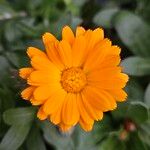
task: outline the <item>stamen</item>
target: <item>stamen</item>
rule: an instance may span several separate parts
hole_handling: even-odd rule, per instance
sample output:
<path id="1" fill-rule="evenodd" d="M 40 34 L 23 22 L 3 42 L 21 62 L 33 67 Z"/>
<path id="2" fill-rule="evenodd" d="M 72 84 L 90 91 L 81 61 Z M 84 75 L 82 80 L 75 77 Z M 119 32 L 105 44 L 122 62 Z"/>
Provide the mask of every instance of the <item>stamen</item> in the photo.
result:
<path id="1" fill-rule="evenodd" d="M 68 92 L 75 93 L 79 92 L 84 88 L 87 83 L 87 81 L 85 73 L 81 69 L 76 67 L 71 67 L 73 68 L 69 68 L 65 70 L 62 72 L 61 81 L 60 81 L 63 88 Z"/>

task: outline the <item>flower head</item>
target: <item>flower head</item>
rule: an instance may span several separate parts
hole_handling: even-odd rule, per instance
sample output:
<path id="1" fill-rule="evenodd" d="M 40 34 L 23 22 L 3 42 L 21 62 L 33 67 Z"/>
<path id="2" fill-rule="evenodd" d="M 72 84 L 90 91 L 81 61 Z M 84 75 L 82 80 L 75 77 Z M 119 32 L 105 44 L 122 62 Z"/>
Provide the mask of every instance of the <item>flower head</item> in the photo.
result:
<path id="1" fill-rule="evenodd" d="M 39 119 L 43 120 L 47 118 L 52 122 L 60 127 L 61 131 L 65 131 L 79 123 L 84 130 L 88 131 L 92 129 L 94 120 L 101 120 L 103 117 L 103 113 L 107 111 L 114 110 L 117 106 L 116 102 L 124 101 L 127 95 L 123 90 L 128 80 L 128 76 L 122 72 L 120 65 L 119 67 L 120 59 L 120 48 L 112 45 L 111 41 L 104 37 L 103 29 L 99 28 L 95 29 L 94 31 L 85 29 L 81 27 L 77 27 L 75 35 L 69 27 L 65 26 L 62 31 L 62 40 L 58 40 L 50 33 L 45 33 L 43 36 L 43 40 L 45 47 L 45 52 L 33 47 L 28 47 L 27 53 L 31 60 L 31 67 L 20 69 L 20 77 L 27 80 L 28 87 L 21 93 L 23 99 L 28 100 L 34 105 L 39 105 L 40 107 L 37 115 Z"/>

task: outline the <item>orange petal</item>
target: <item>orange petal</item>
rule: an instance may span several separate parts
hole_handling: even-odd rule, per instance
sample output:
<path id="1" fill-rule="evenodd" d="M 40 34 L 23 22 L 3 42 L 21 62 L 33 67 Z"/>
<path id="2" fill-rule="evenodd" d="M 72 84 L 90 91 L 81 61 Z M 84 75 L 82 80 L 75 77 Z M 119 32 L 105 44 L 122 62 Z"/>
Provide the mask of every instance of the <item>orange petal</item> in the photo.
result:
<path id="1" fill-rule="evenodd" d="M 72 49 L 73 56 L 72 60 L 73 58 L 73 66 L 78 67 L 80 67 L 84 60 L 86 55 L 85 56 L 86 52 L 86 42 L 84 37 L 82 36 L 78 36 L 80 37 L 76 37 L 75 41 L 74 41 Z"/>
<path id="2" fill-rule="evenodd" d="M 85 33 L 85 29 L 82 27 L 78 26 L 76 29 L 76 37 L 84 34 Z"/>
<path id="3" fill-rule="evenodd" d="M 100 28 L 95 29 L 94 31 L 90 30 L 88 30 L 85 32 L 85 36 L 87 43 L 86 42 L 87 47 L 86 48 L 88 52 L 91 51 L 93 51 L 93 49 L 95 46 L 97 44 L 102 40 L 104 39 L 104 33 L 102 29 Z"/>
<path id="4" fill-rule="evenodd" d="M 47 69 L 47 71 L 33 71 L 30 75 L 28 79 L 28 84 L 32 85 L 37 86 L 45 84 L 45 85 L 48 84 L 48 85 L 59 84 L 60 79 L 61 77 L 60 78 L 60 73 L 54 70 L 51 72 L 50 73 Z"/>
<path id="5" fill-rule="evenodd" d="M 96 67 L 97 67 L 97 64 L 100 65 L 100 63 L 106 58 L 104 57 L 108 55 L 108 52 L 111 46 L 111 41 L 107 39 L 105 39 L 103 40 L 97 44 L 94 48 L 95 49 L 91 49 L 94 50 L 90 52 L 86 59 L 86 61 L 84 65 L 84 69 L 87 73 L 90 69 L 91 70 Z"/>
<path id="6" fill-rule="evenodd" d="M 44 47 L 48 47 L 49 43 L 52 42 L 56 41 L 57 39 L 56 40 L 55 36 L 48 32 L 46 32 L 42 37 L 44 45 L 46 46 Z"/>
<path id="7" fill-rule="evenodd" d="M 78 107 L 80 114 L 80 116 L 85 123 L 88 124 L 93 124 L 94 121 L 93 121 L 92 117 L 88 114 L 83 102 L 82 98 L 80 94 L 77 94 L 77 101 Z"/>
<path id="8" fill-rule="evenodd" d="M 79 118 L 79 112 L 77 104 L 77 99 L 76 94 L 68 93 L 65 99 L 62 110 L 62 120 L 64 124 L 69 125 L 74 125 L 78 122 Z"/>
<path id="9" fill-rule="evenodd" d="M 74 34 L 69 26 L 65 26 L 62 31 L 62 39 L 70 43 L 71 46 L 74 40 Z"/>
<path id="10" fill-rule="evenodd" d="M 72 50 L 68 42 L 64 40 L 62 40 L 59 44 L 59 51 L 58 51 L 62 61 L 66 67 L 71 67 L 72 65 Z"/>
<path id="11" fill-rule="evenodd" d="M 71 129 L 73 127 L 68 125 L 67 125 L 63 123 L 60 123 L 59 126 L 62 132 L 65 132 Z"/>
<path id="12" fill-rule="evenodd" d="M 99 65 L 98 63 L 96 68 L 98 69 L 99 68 L 103 69 L 101 68 L 111 67 L 119 65 L 120 61 L 121 61 L 120 56 L 114 55 L 110 55 L 106 56 L 104 60 L 102 61 L 104 62 L 100 62 Z"/>
<path id="13" fill-rule="evenodd" d="M 21 92 L 21 95 L 23 99 L 28 100 L 30 99 L 32 95 L 34 90 L 35 90 L 35 87 L 31 86 L 25 89 Z"/>
<path id="14" fill-rule="evenodd" d="M 104 32 L 102 28 L 98 28 L 94 30 L 92 36 L 92 40 L 96 43 L 104 39 Z"/>
<path id="15" fill-rule="evenodd" d="M 43 40 L 46 50 L 47 54 L 49 58 L 58 68 L 62 70 L 64 67 L 61 61 L 58 51 L 58 40 L 50 33 L 45 33 L 43 36 Z"/>
<path id="16" fill-rule="evenodd" d="M 19 69 L 19 76 L 24 79 L 27 79 L 29 76 L 34 70 L 33 68 L 23 68 Z"/>
<path id="17" fill-rule="evenodd" d="M 43 111 L 43 107 L 40 107 L 39 112 L 38 110 L 37 117 L 41 120 L 45 120 L 46 119 L 48 115 L 44 113 L 46 112 Z"/>
<path id="18" fill-rule="evenodd" d="M 89 124 L 91 123 L 85 123 L 81 118 L 79 121 L 80 126 L 86 131 L 87 131 L 87 132 L 92 130 L 94 122 L 93 120 L 93 123 Z"/>
<path id="19" fill-rule="evenodd" d="M 117 101 L 121 102 L 126 100 L 127 96 L 127 94 L 124 90 L 120 89 L 121 90 L 113 90 L 109 91 L 114 97 Z"/>
<path id="20" fill-rule="evenodd" d="M 48 70 L 53 71 L 53 70 L 57 71 L 55 70 L 59 71 L 59 70 L 49 59 L 38 56 L 36 56 L 31 59 L 31 64 L 33 67 L 34 68 L 37 70 Z"/>
<path id="21" fill-rule="evenodd" d="M 111 110 L 111 105 L 108 99 L 107 98 L 109 97 L 105 96 L 106 95 L 102 92 L 100 91 L 102 90 L 99 90 L 90 86 L 86 86 L 84 90 L 82 91 L 86 99 L 90 105 L 94 108 L 99 110 L 103 112 L 108 111 L 110 108 Z"/>
<path id="22" fill-rule="evenodd" d="M 44 111 L 48 114 L 51 114 L 57 111 L 59 111 L 57 110 L 61 108 L 59 107 L 62 107 L 65 97 L 67 93 L 62 89 L 59 90 L 48 99 L 44 105 L 44 109 L 43 107 Z"/>
<path id="23" fill-rule="evenodd" d="M 89 102 L 88 102 L 86 98 L 85 93 L 81 92 L 83 93 L 81 93 L 84 105 L 87 111 L 91 117 L 92 118 L 95 120 L 101 120 L 103 118 L 103 114 L 102 111 L 98 111 L 98 110 L 93 108 Z"/>
<path id="24" fill-rule="evenodd" d="M 34 94 L 34 98 L 37 100 L 44 100 L 49 98 L 50 97 L 60 89 L 62 88 L 58 85 L 54 85 L 48 86 L 50 85 L 44 85 L 46 86 L 41 86 L 37 88 L 36 89 L 33 94 Z"/>
<path id="25" fill-rule="evenodd" d="M 45 99 L 39 100 L 35 99 L 33 95 L 30 99 L 30 103 L 31 101 L 32 105 L 37 106 L 43 104 L 46 100 Z"/>
<path id="26" fill-rule="evenodd" d="M 55 124 L 56 125 L 60 123 L 61 121 L 61 117 L 62 119 L 61 114 L 62 108 L 60 107 L 57 111 L 51 114 L 50 117 L 51 122 Z"/>
<path id="27" fill-rule="evenodd" d="M 34 56 L 47 57 L 45 53 L 42 51 L 34 47 L 30 47 L 27 49 L 27 53 L 30 58 L 33 58 Z"/>
<path id="28" fill-rule="evenodd" d="M 117 75 L 121 72 L 121 67 L 108 67 L 106 68 L 102 68 L 101 70 L 101 68 L 93 70 L 94 71 L 89 72 L 89 74 L 87 74 L 87 80 L 90 81 L 98 81 L 104 79 L 115 77 Z"/>

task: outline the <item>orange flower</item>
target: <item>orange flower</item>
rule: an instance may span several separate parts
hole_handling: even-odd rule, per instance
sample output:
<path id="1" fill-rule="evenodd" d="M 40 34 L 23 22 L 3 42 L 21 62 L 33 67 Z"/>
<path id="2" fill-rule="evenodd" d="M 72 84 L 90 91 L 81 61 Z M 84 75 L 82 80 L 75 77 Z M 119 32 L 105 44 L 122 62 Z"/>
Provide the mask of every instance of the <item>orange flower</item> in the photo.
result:
<path id="1" fill-rule="evenodd" d="M 62 131 L 66 131 L 72 127 L 79 123 L 85 131 L 90 131 L 93 126 L 94 120 L 101 120 L 103 117 L 103 112 L 114 110 L 117 106 L 116 101 L 120 102 L 126 99 L 127 95 L 122 88 L 124 88 L 128 80 L 128 76 L 122 72 L 121 67 L 118 66 L 120 62 L 120 48 L 116 46 L 113 46 L 110 40 L 104 37 L 103 29 L 99 28 L 95 29 L 94 31 L 85 29 L 81 27 L 77 27 L 75 36 L 70 27 L 65 26 L 62 31 L 62 40 L 58 41 L 51 33 L 45 33 L 43 36 L 43 41 L 45 46 L 46 52 L 45 52 L 33 47 L 28 47 L 27 53 L 31 60 L 31 67 L 20 69 L 20 77 L 27 80 L 28 87 L 21 93 L 23 99 L 29 100 L 34 105 L 40 105 L 40 107 L 37 115 L 40 120 L 48 119 L 55 124 L 59 126 Z"/>

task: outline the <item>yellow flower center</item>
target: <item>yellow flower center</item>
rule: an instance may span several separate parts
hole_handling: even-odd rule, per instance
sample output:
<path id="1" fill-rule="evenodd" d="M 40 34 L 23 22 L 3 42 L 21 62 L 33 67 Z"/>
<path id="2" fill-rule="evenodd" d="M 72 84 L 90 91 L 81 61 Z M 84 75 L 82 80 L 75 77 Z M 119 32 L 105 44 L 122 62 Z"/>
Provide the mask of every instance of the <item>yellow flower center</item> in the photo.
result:
<path id="1" fill-rule="evenodd" d="M 75 93 L 80 92 L 85 86 L 87 82 L 86 76 L 84 72 L 80 68 L 74 67 L 70 68 L 69 68 L 63 71 L 61 77 L 61 84 L 64 89 L 68 92 Z"/>

